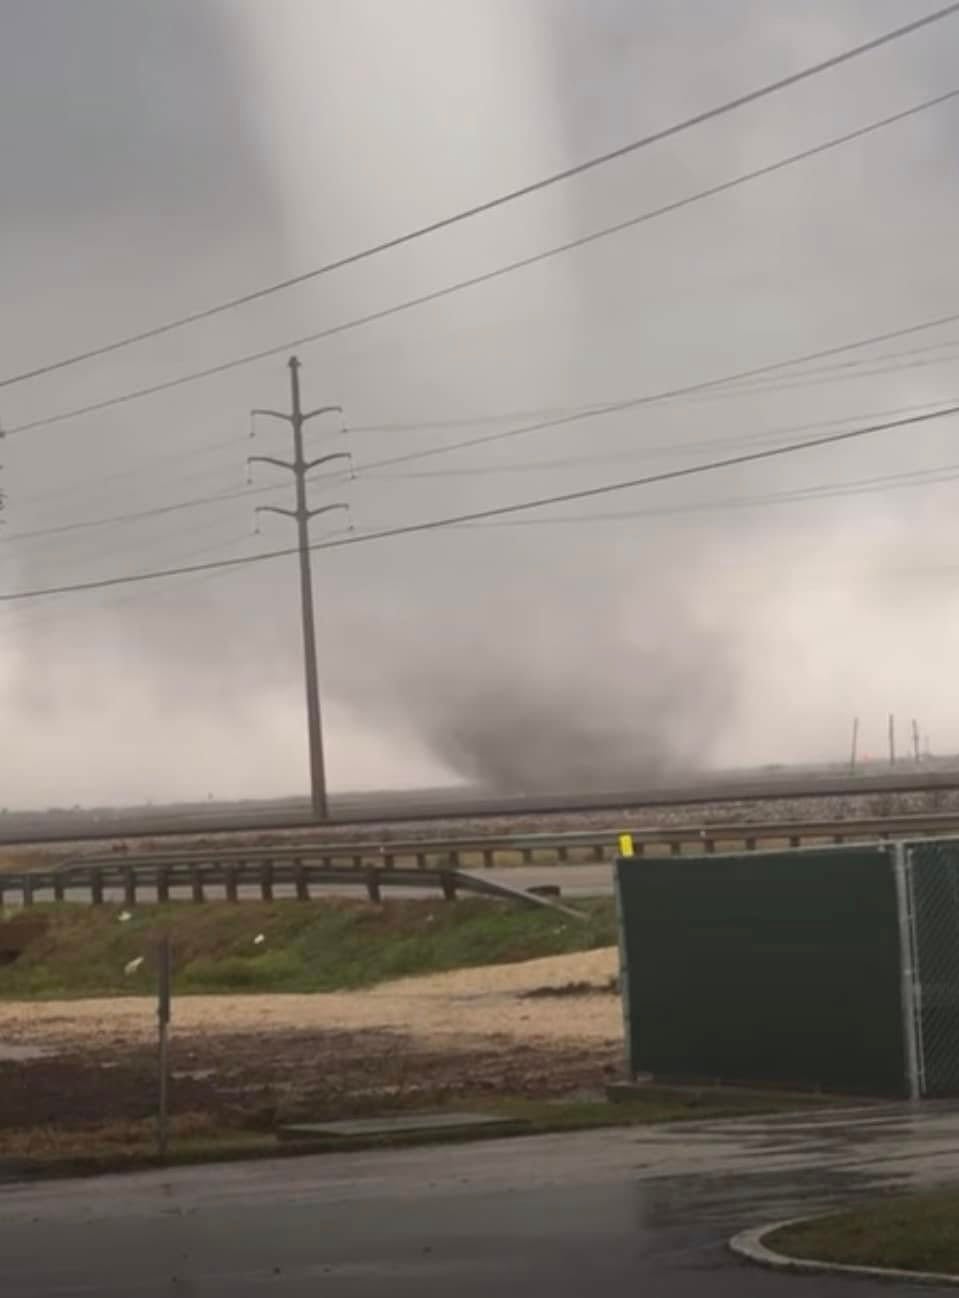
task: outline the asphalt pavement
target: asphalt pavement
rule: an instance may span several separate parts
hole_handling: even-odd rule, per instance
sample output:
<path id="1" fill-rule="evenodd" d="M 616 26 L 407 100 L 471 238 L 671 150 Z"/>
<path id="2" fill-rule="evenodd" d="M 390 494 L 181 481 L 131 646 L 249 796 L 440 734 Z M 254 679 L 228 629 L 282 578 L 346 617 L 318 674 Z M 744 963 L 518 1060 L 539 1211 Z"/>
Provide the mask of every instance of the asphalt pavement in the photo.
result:
<path id="1" fill-rule="evenodd" d="M 635 1298 L 639 1293 L 661 1298 L 876 1298 L 913 1292 L 909 1286 L 780 1275 L 751 1267 L 728 1254 L 725 1241 L 737 1230 L 887 1190 L 932 1184 L 954 1176 L 959 1144 L 959 1108 L 932 1104 L 915 1111 L 903 1105 L 841 1113 L 703 1123 L 191 1169 L 40 1186 L 6 1186 L 0 1193 L 0 1251 L 5 1291 L 20 1298 L 202 1298 L 379 1298 L 477 1298 L 522 1293 L 525 1298 Z"/>

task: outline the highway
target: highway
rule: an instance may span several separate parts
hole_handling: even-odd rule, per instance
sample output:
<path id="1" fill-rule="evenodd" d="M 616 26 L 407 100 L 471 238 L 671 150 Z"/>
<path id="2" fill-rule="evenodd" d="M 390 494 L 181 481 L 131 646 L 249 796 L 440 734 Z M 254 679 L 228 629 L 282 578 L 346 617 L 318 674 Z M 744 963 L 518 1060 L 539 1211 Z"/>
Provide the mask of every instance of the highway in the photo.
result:
<path id="1" fill-rule="evenodd" d="M 959 769 L 912 768 L 906 771 L 863 774 L 788 770 L 774 775 L 726 776 L 637 789 L 605 792 L 505 795 L 477 789 L 404 791 L 333 795 L 327 827 L 505 818 L 534 820 L 548 815 L 610 812 L 619 820 L 643 809 L 708 806 L 735 803 L 936 792 L 959 789 Z M 297 829 L 316 825 L 303 798 L 231 803 L 189 804 L 165 807 L 111 808 L 37 811 L 7 811 L 0 815 L 0 847 L 29 843 L 57 843 L 242 830 Z"/>
<path id="2" fill-rule="evenodd" d="M 814 1211 L 850 1199 L 949 1180 L 955 1173 L 959 1111 L 930 1103 L 917 1110 L 899 1106 L 802 1116 L 708 1122 L 399 1151 L 326 1156 L 35 1185 L 9 1185 L 0 1191 L 0 1246 L 6 1291 L 20 1298 L 202 1298 L 475 1298 L 519 1294 L 534 1298 L 638 1298 L 802 1298 L 893 1298 L 907 1287 L 824 1277 L 805 1281 L 751 1267 L 727 1252 L 727 1238 L 744 1227 Z"/>

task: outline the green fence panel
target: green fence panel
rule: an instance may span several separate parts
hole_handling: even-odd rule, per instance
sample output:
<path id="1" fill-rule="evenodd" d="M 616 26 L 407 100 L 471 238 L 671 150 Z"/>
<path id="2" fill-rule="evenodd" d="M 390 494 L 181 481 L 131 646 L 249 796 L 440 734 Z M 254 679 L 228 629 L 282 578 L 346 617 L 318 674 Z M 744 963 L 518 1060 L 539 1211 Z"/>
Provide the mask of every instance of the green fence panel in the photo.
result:
<path id="1" fill-rule="evenodd" d="M 617 863 L 627 1048 L 631 1071 L 666 1077 L 762 1083 L 884 1095 L 907 1094 L 897 900 L 891 853 L 883 847 L 839 848 L 676 859 L 626 858 Z"/>

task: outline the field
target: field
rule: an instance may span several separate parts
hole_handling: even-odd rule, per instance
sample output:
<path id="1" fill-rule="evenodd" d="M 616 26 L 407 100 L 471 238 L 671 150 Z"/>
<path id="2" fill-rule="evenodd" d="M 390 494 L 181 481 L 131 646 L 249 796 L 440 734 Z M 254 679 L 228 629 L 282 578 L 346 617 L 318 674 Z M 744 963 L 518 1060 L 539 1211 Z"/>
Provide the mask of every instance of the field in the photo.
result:
<path id="1" fill-rule="evenodd" d="M 381 906 L 332 898 L 324 902 L 155 907 L 38 907 L 10 914 L 0 925 L 0 1154 L 5 1159 L 136 1148 L 151 1141 L 156 1099 L 156 1010 L 152 954 L 160 934 L 171 934 L 176 966 L 171 1049 L 172 1107 L 181 1141 L 249 1145 L 286 1120 L 369 1115 L 386 1111 L 479 1102 L 534 1103 L 602 1094 L 603 1083 L 620 1073 L 622 1052 L 612 904 L 605 899 L 583 904 L 583 919 L 491 902 L 390 901 Z"/>

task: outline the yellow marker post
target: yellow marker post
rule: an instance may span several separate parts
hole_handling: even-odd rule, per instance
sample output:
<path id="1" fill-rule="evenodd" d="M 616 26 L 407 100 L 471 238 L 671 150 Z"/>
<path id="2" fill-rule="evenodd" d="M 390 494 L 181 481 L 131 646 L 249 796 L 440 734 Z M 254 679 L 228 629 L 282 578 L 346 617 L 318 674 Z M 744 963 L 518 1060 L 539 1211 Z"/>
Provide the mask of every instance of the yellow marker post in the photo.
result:
<path id="1" fill-rule="evenodd" d="M 632 857 L 634 854 L 633 839 L 631 833 L 620 833 L 618 840 L 619 857 Z"/>

